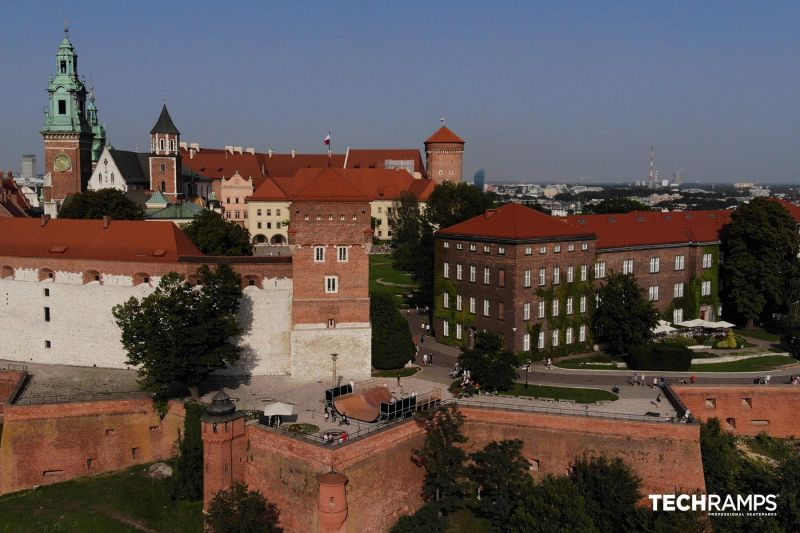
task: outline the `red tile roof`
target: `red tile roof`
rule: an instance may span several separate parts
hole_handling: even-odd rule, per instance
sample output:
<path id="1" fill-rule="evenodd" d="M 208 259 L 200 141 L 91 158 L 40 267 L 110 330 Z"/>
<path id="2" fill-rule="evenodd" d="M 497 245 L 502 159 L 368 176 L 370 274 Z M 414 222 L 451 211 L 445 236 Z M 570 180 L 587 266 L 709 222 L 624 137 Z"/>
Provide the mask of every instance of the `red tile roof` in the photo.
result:
<path id="1" fill-rule="evenodd" d="M 451 130 L 443 125 L 425 141 L 425 144 L 432 143 L 459 143 L 464 144 L 465 141 L 462 139 Z"/>
<path id="2" fill-rule="evenodd" d="M 774 198 L 770 199 L 782 205 L 797 222 L 800 223 L 800 206 L 799 206 L 784 199 Z"/>
<path id="3" fill-rule="evenodd" d="M 264 182 L 259 187 L 254 189 L 253 195 L 247 199 L 248 202 L 255 201 L 286 201 L 287 197 L 283 190 L 277 185 L 274 178 L 266 178 Z"/>
<path id="4" fill-rule="evenodd" d="M 345 168 L 385 168 L 386 161 L 413 161 L 413 171 L 421 173 L 423 176 L 427 176 L 422 157 L 418 149 L 350 149 L 346 157 Z"/>
<path id="5" fill-rule="evenodd" d="M 437 231 L 442 235 L 453 235 L 518 240 L 578 237 L 593 237 L 592 231 L 570 223 L 563 219 L 550 216 L 517 203 L 510 203 L 447 228 Z"/>
<path id="6" fill-rule="evenodd" d="M 199 256 L 203 255 L 178 227 L 171 222 L 125 221 L 114 220 L 104 229 L 102 220 L 74 220 L 62 219 L 48 220 L 44 226 L 40 218 L 0 218 L 0 255 L 16 257 L 34 257 L 62 259 L 83 259 L 163 263 L 177 261 L 180 256 Z"/>
<path id="7" fill-rule="evenodd" d="M 327 166 L 329 162 L 328 154 L 283 154 L 247 153 L 232 153 L 223 149 L 212 149 L 204 148 L 191 155 L 190 150 L 181 148 L 182 165 L 196 173 L 214 180 L 224 177 L 228 178 L 237 172 L 244 178 L 252 177 L 287 176 L 293 175 L 297 170 L 304 168 L 319 168 Z M 333 154 L 330 159 L 331 166 L 342 167 L 344 163 L 344 154 Z"/>
<path id="8" fill-rule="evenodd" d="M 597 235 L 597 248 L 601 249 L 686 243 L 711 242 L 718 241 L 721 228 L 730 221 L 731 210 L 718 210 L 714 211 L 646 212 L 635 212 L 623 214 L 575 215 L 566 218 L 571 223 Z"/>

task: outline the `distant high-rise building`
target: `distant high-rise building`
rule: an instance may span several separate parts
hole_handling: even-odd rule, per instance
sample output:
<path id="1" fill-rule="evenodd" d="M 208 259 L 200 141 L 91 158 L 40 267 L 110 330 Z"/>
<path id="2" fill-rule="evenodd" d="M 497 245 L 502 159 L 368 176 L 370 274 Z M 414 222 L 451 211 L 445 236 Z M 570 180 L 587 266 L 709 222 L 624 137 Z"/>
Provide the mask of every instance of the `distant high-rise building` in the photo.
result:
<path id="1" fill-rule="evenodd" d="M 484 190 L 485 186 L 485 169 L 482 168 L 474 174 L 473 183 L 475 187 L 482 191 Z"/>
<path id="2" fill-rule="evenodd" d="M 36 156 L 32 154 L 26 154 L 22 156 L 22 166 L 21 179 L 24 181 L 30 181 L 37 177 L 36 170 Z"/>
<path id="3" fill-rule="evenodd" d="M 649 187 L 658 187 L 660 183 L 658 169 L 655 164 L 655 153 L 654 146 L 651 146 L 650 155 L 649 183 Z"/>

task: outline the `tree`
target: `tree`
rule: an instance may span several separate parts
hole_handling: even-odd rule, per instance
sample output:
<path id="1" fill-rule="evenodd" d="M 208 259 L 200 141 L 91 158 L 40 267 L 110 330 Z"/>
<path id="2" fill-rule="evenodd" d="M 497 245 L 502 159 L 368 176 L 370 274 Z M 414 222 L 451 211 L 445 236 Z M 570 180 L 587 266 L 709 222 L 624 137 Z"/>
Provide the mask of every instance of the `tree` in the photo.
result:
<path id="1" fill-rule="evenodd" d="M 584 214 L 602 214 L 627 213 L 637 211 L 649 211 L 650 207 L 635 200 L 628 198 L 621 197 L 605 199 L 596 204 L 586 204 L 583 209 Z"/>
<path id="2" fill-rule="evenodd" d="M 184 406 L 186 413 L 184 420 L 184 430 L 179 442 L 178 454 L 175 460 L 174 474 L 171 478 L 171 495 L 173 499 L 186 501 L 201 500 L 203 496 L 204 477 L 203 460 L 203 444 L 201 434 L 201 423 L 200 419 L 206 408 L 201 404 L 193 402 L 186 402 Z"/>
<path id="3" fill-rule="evenodd" d="M 510 389 L 517 375 L 518 358 L 510 351 L 503 349 L 501 337 L 494 333 L 486 331 L 476 333 L 474 347 L 463 351 L 459 358 L 459 363 L 462 368 L 470 371 L 472 380 L 479 384 L 484 390 L 495 391 L 502 391 Z"/>
<path id="4" fill-rule="evenodd" d="M 116 220 L 142 220 L 144 216 L 144 211 L 142 207 L 126 196 L 125 192 L 115 189 L 102 189 L 98 191 L 87 190 L 83 192 L 70 195 L 62 206 L 58 213 L 58 218 L 71 219 L 100 219 L 107 215 Z"/>
<path id="5" fill-rule="evenodd" d="M 428 199 L 425 214 L 428 221 L 437 228 L 445 228 L 456 224 L 483 213 L 494 205 L 495 199 L 495 194 L 491 192 L 484 192 L 470 184 L 464 182 L 456 184 L 448 180 L 436 187 Z"/>
<path id="6" fill-rule="evenodd" d="M 752 327 L 754 321 L 769 319 L 774 312 L 786 312 L 789 303 L 788 298 L 791 280 L 797 277 L 799 272 L 797 255 L 800 244 L 796 222 L 784 207 L 775 201 L 764 198 L 757 198 L 741 206 L 731 215 L 731 221 L 724 229 L 721 236 L 721 252 L 725 259 L 720 268 L 720 278 L 723 289 L 723 309 L 727 317 L 733 321 L 746 322 L 747 327 Z"/>
<path id="7" fill-rule="evenodd" d="M 397 523 L 390 529 L 390 533 L 443 533 L 446 531 L 447 521 L 443 518 L 441 510 L 439 505 L 430 501 L 424 504 L 415 514 L 400 517 Z"/>
<path id="8" fill-rule="evenodd" d="M 626 353 L 631 346 L 643 344 L 650 340 L 652 336 L 652 329 L 658 324 L 659 316 L 652 303 L 644 296 L 644 291 L 638 284 L 633 274 L 612 273 L 605 284 L 598 289 L 599 301 L 593 317 L 593 327 L 600 337 L 608 342 L 611 351 L 618 353 Z"/>
<path id="9" fill-rule="evenodd" d="M 509 527 L 515 531 L 523 531 L 533 533 L 570 533 L 574 532 L 599 533 L 600 531 L 587 511 L 584 496 L 570 479 L 564 476 L 556 477 L 548 474 L 540 484 L 536 484 L 528 491 L 520 494 L 521 501 L 509 518 Z"/>
<path id="10" fill-rule="evenodd" d="M 122 343 L 128 354 L 127 363 L 139 367 L 140 385 L 160 398 L 168 396 L 172 385 L 177 382 L 189 387 L 193 398 L 198 398 L 198 386 L 212 371 L 230 366 L 239 359 L 241 349 L 234 339 L 242 333 L 237 314 L 242 292 L 240 277 L 228 266 L 223 264 L 213 271 L 205 265 L 199 269 L 201 287 L 194 288 L 187 284 L 178 273 L 170 273 L 163 277 L 155 291 L 141 300 L 133 297 L 111 310 L 122 333 Z"/>
<path id="11" fill-rule="evenodd" d="M 642 517 L 636 506 L 641 497 L 641 482 L 628 465 L 619 458 L 609 459 L 603 456 L 579 458 L 572 466 L 569 477 L 586 500 L 586 509 L 600 531 L 642 531 Z"/>
<path id="12" fill-rule="evenodd" d="M 529 472 L 529 462 L 521 453 L 523 442 L 519 440 L 505 440 L 500 442 L 491 442 L 482 450 L 471 454 L 472 464 L 467 467 L 468 478 L 478 487 L 479 500 L 476 506 L 479 513 L 487 517 L 497 531 L 514 531 L 515 529 L 509 524 L 508 519 L 520 504 L 520 496 L 530 491 L 533 487 L 533 482 Z"/>
<path id="13" fill-rule="evenodd" d="M 206 522 L 208 529 L 214 533 L 280 533 L 284 530 L 277 526 L 279 518 L 279 512 L 275 504 L 267 501 L 259 491 L 248 490 L 246 484 L 236 482 L 228 489 L 219 491 L 212 500 L 209 506 Z"/>
<path id="14" fill-rule="evenodd" d="M 415 349 L 408 323 L 399 312 L 391 296 L 384 294 L 376 294 L 371 296 L 370 305 L 370 315 L 372 326 L 372 366 L 379 369 L 390 369 L 401 368 L 414 357 Z"/>
<path id="15" fill-rule="evenodd" d="M 231 221 L 227 221 L 219 214 L 209 210 L 205 210 L 200 213 L 189 223 L 182 227 L 184 232 L 200 251 L 207 255 L 224 256 L 249 256 L 253 254 L 253 250 L 248 231 L 237 223 Z"/>
<path id="16" fill-rule="evenodd" d="M 461 433 L 464 417 L 453 403 L 440 408 L 425 412 L 416 420 L 427 434 L 422 448 L 412 450 L 412 463 L 427 470 L 423 486 L 423 494 L 426 500 L 439 504 L 441 512 L 446 513 L 459 506 L 465 490 L 465 469 L 466 453 L 456 445 L 466 442 L 467 438 Z"/>

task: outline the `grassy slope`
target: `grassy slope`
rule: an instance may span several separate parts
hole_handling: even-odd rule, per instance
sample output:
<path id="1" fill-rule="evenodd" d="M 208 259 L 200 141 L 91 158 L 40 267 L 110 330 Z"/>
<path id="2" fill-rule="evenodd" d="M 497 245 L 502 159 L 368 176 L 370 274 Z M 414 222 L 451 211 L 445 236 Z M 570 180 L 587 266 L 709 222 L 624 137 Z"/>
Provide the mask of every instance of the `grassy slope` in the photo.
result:
<path id="1" fill-rule="evenodd" d="M 529 385 L 526 390 L 524 383 L 515 383 L 510 391 L 503 392 L 502 394 L 516 396 L 530 396 L 540 398 L 548 398 L 569 400 L 573 400 L 577 403 L 592 403 L 598 401 L 611 401 L 619 399 L 617 395 L 605 390 L 588 388 L 563 387 L 536 385 Z"/>
<path id="2" fill-rule="evenodd" d="M 753 358 L 730 362 L 704 364 L 700 365 L 692 365 L 689 371 L 696 372 L 755 372 L 771 370 L 789 364 L 797 363 L 797 360 L 790 357 L 783 356 L 769 355 L 769 356 Z"/>
<path id="3" fill-rule="evenodd" d="M 398 304 L 404 302 L 404 295 L 414 291 L 416 287 L 416 283 L 412 280 L 410 273 L 395 270 L 392 266 L 392 262 L 391 255 L 370 255 L 370 277 L 369 286 L 370 294 L 388 294 L 394 296 Z M 377 282 L 378 278 L 385 282 L 397 284 L 402 286 L 396 286 L 384 285 Z"/>

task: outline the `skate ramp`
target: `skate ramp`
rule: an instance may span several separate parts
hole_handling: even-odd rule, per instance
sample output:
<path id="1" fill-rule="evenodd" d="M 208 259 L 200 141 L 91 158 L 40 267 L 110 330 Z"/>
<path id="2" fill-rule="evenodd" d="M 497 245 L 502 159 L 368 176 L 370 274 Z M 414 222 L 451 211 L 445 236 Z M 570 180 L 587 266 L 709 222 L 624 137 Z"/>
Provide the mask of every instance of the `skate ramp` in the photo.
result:
<path id="1" fill-rule="evenodd" d="M 365 422 L 374 422 L 379 419 L 380 413 L 381 403 L 387 403 L 391 401 L 392 397 L 391 391 L 386 387 L 382 386 L 378 386 L 361 391 L 338 397 L 334 399 L 334 406 L 338 412 L 350 418 Z"/>

